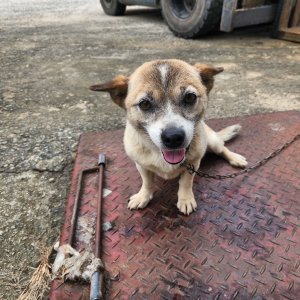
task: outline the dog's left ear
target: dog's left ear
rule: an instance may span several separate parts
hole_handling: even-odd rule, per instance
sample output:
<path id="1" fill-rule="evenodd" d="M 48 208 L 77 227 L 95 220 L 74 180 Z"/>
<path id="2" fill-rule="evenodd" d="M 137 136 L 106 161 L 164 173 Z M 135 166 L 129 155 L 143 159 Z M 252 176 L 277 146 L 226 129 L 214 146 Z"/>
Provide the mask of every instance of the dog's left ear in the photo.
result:
<path id="1" fill-rule="evenodd" d="M 224 71 L 224 68 L 222 67 L 216 67 L 205 64 L 196 63 L 194 66 L 201 76 L 202 82 L 205 86 L 207 90 L 207 94 L 210 92 L 213 87 L 214 80 L 214 76 Z"/>
<path id="2" fill-rule="evenodd" d="M 108 82 L 101 84 L 97 84 L 89 87 L 90 90 L 95 91 L 102 91 L 110 93 L 110 95 L 113 101 L 119 106 L 124 109 L 125 109 L 125 99 L 127 95 L 128 85 L 128 81 L 129 81 L 128 77 L 121 75 L 119 75 L 112 80 Z"/>

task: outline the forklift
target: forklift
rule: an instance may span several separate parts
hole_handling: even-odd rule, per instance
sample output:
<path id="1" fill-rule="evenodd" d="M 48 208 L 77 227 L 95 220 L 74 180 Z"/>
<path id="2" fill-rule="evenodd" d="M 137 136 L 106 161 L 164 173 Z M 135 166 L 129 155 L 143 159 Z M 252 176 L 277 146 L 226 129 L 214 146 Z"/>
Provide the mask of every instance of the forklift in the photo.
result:
<path id="1" fill-rule="evenodd" d="M 106 14 L 114 16 L 124 15 L 127 5 L 137 5 L 160 8 L 166 23 L 171 31 L 178 37 L 189 39 L 201 36 L 217 30 L 229 32 L 238 27 L 274 22 L 278 6 L 279 1 L 275 0 L 100 0 L 103 9 Z"/>

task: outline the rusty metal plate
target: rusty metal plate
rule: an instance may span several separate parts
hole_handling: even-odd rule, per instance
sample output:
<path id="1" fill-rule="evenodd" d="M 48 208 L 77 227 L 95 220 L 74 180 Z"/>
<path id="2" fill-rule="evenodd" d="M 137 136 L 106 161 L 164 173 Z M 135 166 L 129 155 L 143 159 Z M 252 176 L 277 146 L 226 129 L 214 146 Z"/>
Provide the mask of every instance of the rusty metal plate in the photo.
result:
<path id="1" fill-rule="evenodd" d="M 254 172 L 237 178 L 221 181 L 199 178 L 195 178 L 194 189 L 198 210 L 189 216 L 181 215 L 176 207 L 178 180 L 166 181 L 157 179 L 158 190 L 146 209 L 135 211 L 127 210 L 127 202 L 130 196 L 138 191 L 141 181 L 134 164 L 125 155 L 122 140 L 123 130 L 85 133 L 81 136 L 65 213 L 65 219 L 61 235 L 61 243 L 67 242 L 73 203 L 76 190 L 78 175 L 81 169 L 92 167 L 97 163 L 98 153 L 104 152 L 108 160 L 105 175 L 105 187 L 113 192 L 103 200 L 103 222 L 114 222 L 114 229 L 103 234 L 102 247 L 102 256 L 107 273 L 106 287 L 108 299 L 289 299 L 299 300 L 300 289 L 300 141 L 296 142 L 282 153 Z M 300 114 L 296 112 L 282 112 L 245 117 L 211 120 L 207 123 L 217 130 L 234 123 L 239 123 L 244 127 L 240 136 L 228 144 L 231 149 L 246 156 L 250 165 L 261 159 L 300 132 Z M 93 243 L 92 230 L 94 226 L 97 194 L 97 174 L 88 174 L 84 180 L 84 188 L 81 199 L 81 206 L 75 246 L 80 250 Z M 88 299 L 88 286 L 70 285 L 54 281 L 52 286 L 51 299 Z M 229 173 L 235 170 L 219 157 L 212 155 L 207 155 L 200 168 L 211 173 Z"/>

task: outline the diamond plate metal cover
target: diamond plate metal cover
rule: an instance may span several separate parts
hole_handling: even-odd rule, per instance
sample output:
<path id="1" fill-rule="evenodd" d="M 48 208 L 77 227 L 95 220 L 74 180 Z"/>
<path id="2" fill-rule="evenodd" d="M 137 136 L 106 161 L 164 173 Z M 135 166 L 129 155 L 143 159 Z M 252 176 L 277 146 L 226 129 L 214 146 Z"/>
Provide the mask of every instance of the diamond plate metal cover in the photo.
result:
<path id="1" fill-rule="evenodd" d="M 189 216 L 181 215 L 176 207 L 178 180 L 166 181 L 157 179 L 158 190 L 147 208 L 139 211 L 131 211 L 126 208 L 129 196 L 137 192 L 141 184 L 141 180 L 133 162 L 126 157 L 122 142 L 123 130 L 83 133 L 81 136 L 65 212 L 65 219 L 61 234 L 61 243 L 67 242 L 79 171 L 85 168 L 93 167 L 97 162 L 98 153 L 103 152 L 107 157 L 105 176 L 105 187 L 112 192 L 104 198 L 103 209 L 103 222 L 114 222 L 114 229 L 104 233 L 102 243 L 102 257 L 106 270 L 106 299 L 295 299 L 300 299 L 300 142 L 297 141 L 282 153 L 254 172 L 237 178 L 218 181 L 196 177 L 194 184 L 194 189 L 198 210 Z M 208 124 L 217 130 L 235 123 L 240 123 L 243 127 L 241 135 L 228 144 L 229 148 L 247 157 L 250 166 L 268 154 L 300 132 L 300 112 L 281 112 L 245 117 L 209 120 Z M 86 175 L 83 181 L 83 189 L 75 245 L 79 251 L 93 244 L 97 193 L 97 173 Z M 88 286 L 77 284 L 66 284 L 55 280 L 52 285 L 50 299 L 88 299 Z M 207 154 L 201 166 L 201 170 L 211 173 L 229 173 L 235 170 L 219 157 Z"/>

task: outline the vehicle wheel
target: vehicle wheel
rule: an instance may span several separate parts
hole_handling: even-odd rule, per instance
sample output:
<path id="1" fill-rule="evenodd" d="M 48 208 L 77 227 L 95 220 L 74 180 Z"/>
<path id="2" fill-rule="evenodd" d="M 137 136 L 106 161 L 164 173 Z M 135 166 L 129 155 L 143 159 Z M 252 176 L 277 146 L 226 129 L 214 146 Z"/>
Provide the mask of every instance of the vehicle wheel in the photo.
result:
<path id="1" fill-rule="evenodd" d="M 100 0 L 101 5 L 105 13 L 108 15 L 116 16 L 123 15 L 126 9 L 126 5 L 119 3 L 119 1 L 117 0 Z"/>
<path id="2" fill-rule="evenodd" d="M 180 37 L 187 38 L 194 38 L 208 33 L 214 30 L 220 26 L 221 15 L 222 13 L 223 0 L 166 0 L 161 2 L 162 10 L 164 18 L 170 29 L 175 35 Z"/>

